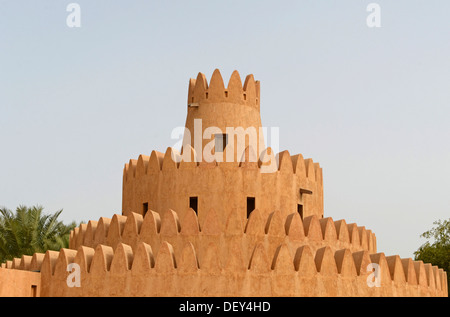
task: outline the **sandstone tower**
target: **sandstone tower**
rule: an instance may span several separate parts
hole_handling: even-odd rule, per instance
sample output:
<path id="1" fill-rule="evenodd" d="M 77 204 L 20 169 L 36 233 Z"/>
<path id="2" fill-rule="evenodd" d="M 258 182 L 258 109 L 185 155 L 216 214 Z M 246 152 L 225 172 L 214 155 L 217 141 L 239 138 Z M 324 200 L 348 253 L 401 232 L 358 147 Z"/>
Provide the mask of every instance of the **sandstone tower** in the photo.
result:
<path id="1" fill-rule="evenodd" d="M 375 233 L 364 226 L 324 216 L 322 167 L 311 159 L 285 151 L 275 153 L 265 145 L 260 114 L 260 83 L 249 74 L 243 82 L 235 70 L 226 87 L 219 71 L 215 70 L 209 82 L 202 73 L 189 82 L 186 123 L 181 152 L 169 147 L 164 153 L 155 150 L 128 162 L 123 170 L 123 197 L 121 213 L 82 224 L 71 233 L 69 248 L 27 256 L 4 263 L 0 271 L 0 295 L 37 296 L 448 296 L 446 272 L 435 266 L 396 255 L 388 256 L 377 250 Z M 69 287 L 67 266 L 74 263 L 80 268 L 79 286 Z"/>
<path id="2" fill-rule="evenodd" d="M 288 151 L 279 153 L 277 158 L 270 148 L 265 148 L 259 108 L 259 81 L 255 81 L 252 75 L 247 76 L 243 85 L 237 71 L 233 72 L 226 89 L 220 72 L 215 70 L 209 83 L 201 72 L 196 80 L 191 79 L 189 85 L 188 103 L 182 154 L 178 155 L 171 147 L 164 153 L 154 151 L 148 156 L 141 155 L 137 160 L 132 160 L 125 166 L 123 184 L 123 199 L 122 212 L 126 217 L 131 211 L 145 216 L 146 210 L 163 211 L 170 209 L 175 210 L 181 220 L 192 206 L 201 224 L 211 209 L 215 212 L 221 224 L 225 224 L 230 213 L 234 213 L 244 227 L 251 212 L 256 208 L 266 219 L 273 210 L 279 210 L 284 218 L 293 211 L 298 211 L 302 218 L 315 215 L 319 218 L 323 218 L 322 169 L 310 159 L 306 160 L 300 155 L 290 156 Z M 278 162 L 282 168 L 278 174 Z"/>

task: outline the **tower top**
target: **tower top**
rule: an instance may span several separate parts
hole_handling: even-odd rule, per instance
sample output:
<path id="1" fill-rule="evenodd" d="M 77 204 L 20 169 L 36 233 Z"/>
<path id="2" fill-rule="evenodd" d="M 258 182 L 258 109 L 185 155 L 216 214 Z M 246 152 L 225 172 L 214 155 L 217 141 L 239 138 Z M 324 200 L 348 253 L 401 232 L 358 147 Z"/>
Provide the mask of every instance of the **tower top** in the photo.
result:
<path id="1" fill-rule="evenodd" d="M 260 106 L 260 82 L 255 80 L 253 75 L 247 75 L 243 85 L 239 73 L 233 70 L 226 89 L 220 71 L 216 68 L 209 83 L 203 73 L 198 73 L 197 79 L 189 79 L 188 105 L 183 144 L 184 149 L 188 144 L 194 148 L 196 153 L 203 158 L 214 151 L 215 155 L 222 155 L 227 146 L 227 163 L 233 157 L 235 163 L 241 159 L 242 153 L 246 147 L 251 145 L 257 156 L 265 147 L 261 123 Z M 217 162 L 225 162 L 222 158 L 216 157 Z M 211 147 L 215 143 L 214 149 Z"/>
<path id="2" fill-rule="evenodd" d="M 188 103 L 189 107 L 193 106 L 194 107 L 204 103 L 229 103 L 245 105 L 256 108 L 259 112 L 260 106 L 260 81 L 255 81 L 255 80 L 252 74 L 246 76 L 244 83 L 243 85 L 238 71 L 234 70 L 226 88 L 221 74 L 219 70 L 215 69 L 210 80 L 209 85 L 204 74 L 200 72 L 195 80 L 191 78 L 189 82 Z"/>

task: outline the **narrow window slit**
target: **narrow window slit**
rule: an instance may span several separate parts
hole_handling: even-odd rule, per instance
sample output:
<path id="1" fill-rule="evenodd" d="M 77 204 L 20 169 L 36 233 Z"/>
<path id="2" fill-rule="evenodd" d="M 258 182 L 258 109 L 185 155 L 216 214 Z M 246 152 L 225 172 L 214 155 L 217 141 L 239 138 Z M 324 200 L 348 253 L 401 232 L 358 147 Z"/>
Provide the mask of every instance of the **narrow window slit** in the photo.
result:
<path id="1" fill-rule="evenodd" d="M 198 197 L 190 197 L 189 200 L 189 207 L 193 209 L 198 216 Z"/>
<path id="2" fill-rule="evenodd" d="M 247 217 L 248 219 L 251 213 L 255 208 L 255 197 L 247 197 Z"/>
<path id="3" fill-rule="evenodd" d="M 144 202 L 146 203 L 143 203 L 143 210 L 142 214 L 144 218 L 145 216 L 148 211 L 148 202 Z"/>
<path id="4" fill-rule="evenodd" d="M 303 205 L 299 204 L 298 204 L 297 208 L 297 212 L 299 213 L 301 219 L 303 220 Z"/>

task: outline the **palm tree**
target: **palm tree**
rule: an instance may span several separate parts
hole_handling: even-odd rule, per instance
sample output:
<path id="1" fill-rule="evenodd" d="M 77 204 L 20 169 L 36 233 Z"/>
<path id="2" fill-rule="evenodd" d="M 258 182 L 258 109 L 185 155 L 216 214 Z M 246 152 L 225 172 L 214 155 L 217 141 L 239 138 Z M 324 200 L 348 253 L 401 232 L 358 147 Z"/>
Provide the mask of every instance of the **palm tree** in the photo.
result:
<path id="1" fill-rule="evenodd" d="M 53 214 L 43 214 L 43 206 L 34 206 L 30 208 L 23 206 L 18 206 L 15 213 L 5 208 L 0 208 L 0 263 L 11 259 L 20 257 L 23 255 L 32 255 L 35 253 L 44 253 L 48 250 L 59 250 L 68 246 L 70 231 L 77 226 L 75 221 L 68 225 L 63 224 L 62 222 L 57 220 L 62 211 L 62 209 Z"/>

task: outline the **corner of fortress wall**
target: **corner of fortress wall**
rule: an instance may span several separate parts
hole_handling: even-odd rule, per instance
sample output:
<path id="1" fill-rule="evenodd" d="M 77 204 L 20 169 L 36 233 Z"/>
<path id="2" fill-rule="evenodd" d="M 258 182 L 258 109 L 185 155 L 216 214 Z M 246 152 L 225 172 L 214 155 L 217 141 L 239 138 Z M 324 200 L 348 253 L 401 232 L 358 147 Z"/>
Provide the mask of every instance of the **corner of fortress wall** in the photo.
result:
<path id="1" fill-rule="evenodd" d="M 222 229 L 212 216 L 201 227 L 193 209 L 181 222 L 173 210 L 169 210 L 160 217 L 158 213 L 151 211 L 145 216 L 133 213 L 129 216 L 115 215 L 111 219 L 101 218 L 92 225 L 87 224 L 86 230 L 74 230 L 72 248 L 33 255 L 32 260 L 16 259 L 7 265 L 12 269 L 20 267 L 40 269 L 42 277 L 41 296 L 448 296 L 447 273 L 435 266 L 418 261 L 377 253 L 374 243 L 374 234 L 355 224 L 346 224 L 344 220 L 335 221 L 331 218 L 319 219 L 314 215 L 303 220 L 295 213 L 283 218 L 280 212 L 274 212 L 265 219 L 257 209 L 250 216 L 245 226 L 231 216 Z M 68 263 L 78 263 L 81 269 L 81 288 L 71 288 L 66 285 Z M 378 264 L 380 286 L 369 287 L 368 281 L 372 272 L 367 270 L 370 263 Z"/>
<path id="2" fill-rule="evenodd" d="M 15 258 L 12 260 L 1 264 L 0 271 L 0 297 L 37 297 L 41 296 L 40 289 L 41 291 L 41 281 L 40 266 L 44 258 L 44 254 L 37 253 L 32 256 L 25 255 L 20 258 Z"/>

